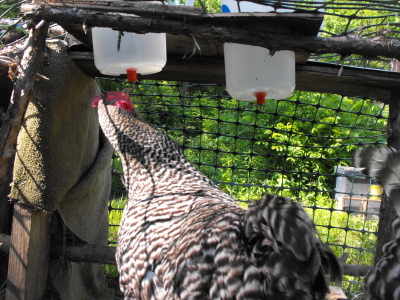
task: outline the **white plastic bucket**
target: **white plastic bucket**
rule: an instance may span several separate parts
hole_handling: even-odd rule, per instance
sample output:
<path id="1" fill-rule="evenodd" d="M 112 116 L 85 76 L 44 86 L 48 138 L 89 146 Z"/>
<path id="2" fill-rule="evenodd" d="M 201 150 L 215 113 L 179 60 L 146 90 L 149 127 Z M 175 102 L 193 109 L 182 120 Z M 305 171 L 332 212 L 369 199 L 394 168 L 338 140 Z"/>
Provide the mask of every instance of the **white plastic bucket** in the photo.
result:
<path id="1" fill-rule="evenodd" d="M 125 32 L 121 37 L 120 50 L 117 49 L 119 31 L 115 31 L 109 28 L 95 27 L 92 30 L 93 47 L 95 66 L 102 74 L 118 76 L 121 74 L 126 74 L 126 69 L 131 68 L 137 69 L 137 73 L 145 75 L 160 72 L 165 65 L 167 56 L 166 49 L 166 37 L 165 33 L 152 33 L 140 34 Z"/>

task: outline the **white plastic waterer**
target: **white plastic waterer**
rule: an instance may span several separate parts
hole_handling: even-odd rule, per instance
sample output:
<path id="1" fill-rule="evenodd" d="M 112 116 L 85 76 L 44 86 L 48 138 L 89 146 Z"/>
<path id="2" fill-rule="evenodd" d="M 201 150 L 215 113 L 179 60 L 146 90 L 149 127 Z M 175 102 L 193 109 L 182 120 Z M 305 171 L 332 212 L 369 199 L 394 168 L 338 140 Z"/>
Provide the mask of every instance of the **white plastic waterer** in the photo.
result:
<path id="1" fill-rule="evenodd" d="M 233 43 L 224 43 L 225 70 L 227 91 L 234 99 L 246 101 L 255 101 L 259 104 L 265 103 L 265 99 L 282 99 L 290 96 L 295 87 L 295 53 L 291 51 L 276 51 L 272 57 L 267 48 Z M 249 2 L 240 2 L 241 12 L 267 12 L 273 10 L 273 8 Z M 221 0 L 222 12 L 238 12 L 237 1 L 233 0 Z"/>
<path id="2" fill-rule="evenodd" d="M 152 33 L 140 34 L 125 32 L 121 35 L 120 50 L 117 49 L 119 31 L 112 30 L 111 28 L 93 27 L 92 34 L 94 58 L 95 66 L 102 74 L 116 76 L 128 73 L 128 81 L 136 81 L 136 73 L 145 75 L 160 72 L 166 63 L 166 37 L 165 33 Z"/>
<path id="3" fill-rule="evenodd" d="M 291 51 L 277 51 L 272 57 L 269 53 L 269 50 L 265 48 L 256 46 L 251 46 L 233 43 L 224 43 L 225 68 L 227 91 L 234 99 L 248 101 L 252 101 L 257 100 L 258 105 L 265 103 L 265 98 L 272 99 L 282 99 L 290 96 L 295 87 L 295 53 Z"/>

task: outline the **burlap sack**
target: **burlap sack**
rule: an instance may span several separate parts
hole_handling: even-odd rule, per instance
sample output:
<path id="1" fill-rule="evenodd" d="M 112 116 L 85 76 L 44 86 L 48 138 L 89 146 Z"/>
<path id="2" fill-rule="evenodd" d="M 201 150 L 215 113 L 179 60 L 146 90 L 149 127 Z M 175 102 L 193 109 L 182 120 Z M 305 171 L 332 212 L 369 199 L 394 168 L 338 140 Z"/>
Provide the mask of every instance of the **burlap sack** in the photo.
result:
<path id="1" fill-rule="evenodd" d="M 23 125 L 19 135 L 12 190 L 10 199 L 50 212 L 57 210 L 70 231 L 85 242 L 107 245 L 108 225 L 108 212 L 107 201 L 109 197 L 111 181 L 110 160 L 113 150 L 99 128 L 97 110 L 90 107 L 90 99 L 100 93 L 94 79 L 82 73 L 67 54 L 64 44 L 58 40 L 48 42 L 48 59 L 41 68 L 40 73 L 49 78 L 49 81 L 40 81 L 35 84 L 34 97 L 28 107 Z M 106 283 L 100 265 L 71 263 L 60 259 L 50 263 L 50 277 L 62 299 L 102 299 L 105 294 Z"/>

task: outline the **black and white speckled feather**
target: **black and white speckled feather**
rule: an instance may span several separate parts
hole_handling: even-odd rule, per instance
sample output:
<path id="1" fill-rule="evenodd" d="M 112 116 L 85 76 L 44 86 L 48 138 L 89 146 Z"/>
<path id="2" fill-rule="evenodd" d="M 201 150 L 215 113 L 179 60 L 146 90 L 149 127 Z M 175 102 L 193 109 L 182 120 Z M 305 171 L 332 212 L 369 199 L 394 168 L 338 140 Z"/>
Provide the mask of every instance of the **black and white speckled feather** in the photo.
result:
<path id="1" fill-rule="evenodd" d="M 237 205 L 235 201 L 195 168 L 176 145 L 166 134 L 141 121 L 135 112 L 130 112 L 99 102 L 99 118 L 102 129 L 121 156 L 126 182 L 129 188 L 129 200 L 125 209 L 119 233 L 119 243 L 116 256 L 120 277 L 120 286 L 126 299 L 154 300 L 165 299 L 171 300 L 208 299 L 234 300 L 257 299 L 322 299 L 327 292 L 326 275 L 330 273 L 331 281 L 341 281 L 340 267 L 330 249 L 321 243 L 313 224 L 301 207 L 287 198 L 271 196 L 255 203 L 246 211 Z"/>
<path id="2" fill-rule="evenodd" d="M 381 146 L 377 147 L 370 146 L 357 150 L 352 158 L 355 166 L 361 168 L 365 168 L 364 173 L 380 184 L 383 188 L 384 192 L 396 210 L 397 216 L 393 224 L 395 239 L 383 246 L 381 258 L 375 262 L 372 269 L 365 278 L 365 285 L 364 287 L 366 300 L 395 300 L 400 299 L 400 152 L 393 148 Z"/>

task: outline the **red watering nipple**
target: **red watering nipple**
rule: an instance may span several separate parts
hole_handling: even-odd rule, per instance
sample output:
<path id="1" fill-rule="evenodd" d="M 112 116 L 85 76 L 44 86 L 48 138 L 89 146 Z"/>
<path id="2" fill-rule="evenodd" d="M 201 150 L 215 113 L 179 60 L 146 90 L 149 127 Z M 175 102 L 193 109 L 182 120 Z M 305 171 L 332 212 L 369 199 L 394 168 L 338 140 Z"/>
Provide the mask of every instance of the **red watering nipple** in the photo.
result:
<path id="1" fill-rule="evenodd" d="M 135 68 L 127 68 L 126 71 L 129 83 L 130 82 L 136 82 L 137 80 L 137 69 Z"/>
<path id="2" fill-rule="evenodd" d="M 257 104 L 265 104 L 266 100 L 265 100 L 267 93 L 265 92 L 257 92 L 253 94 L 255 95 L 253 96 L 255 96 L 257 100 Z"/>

